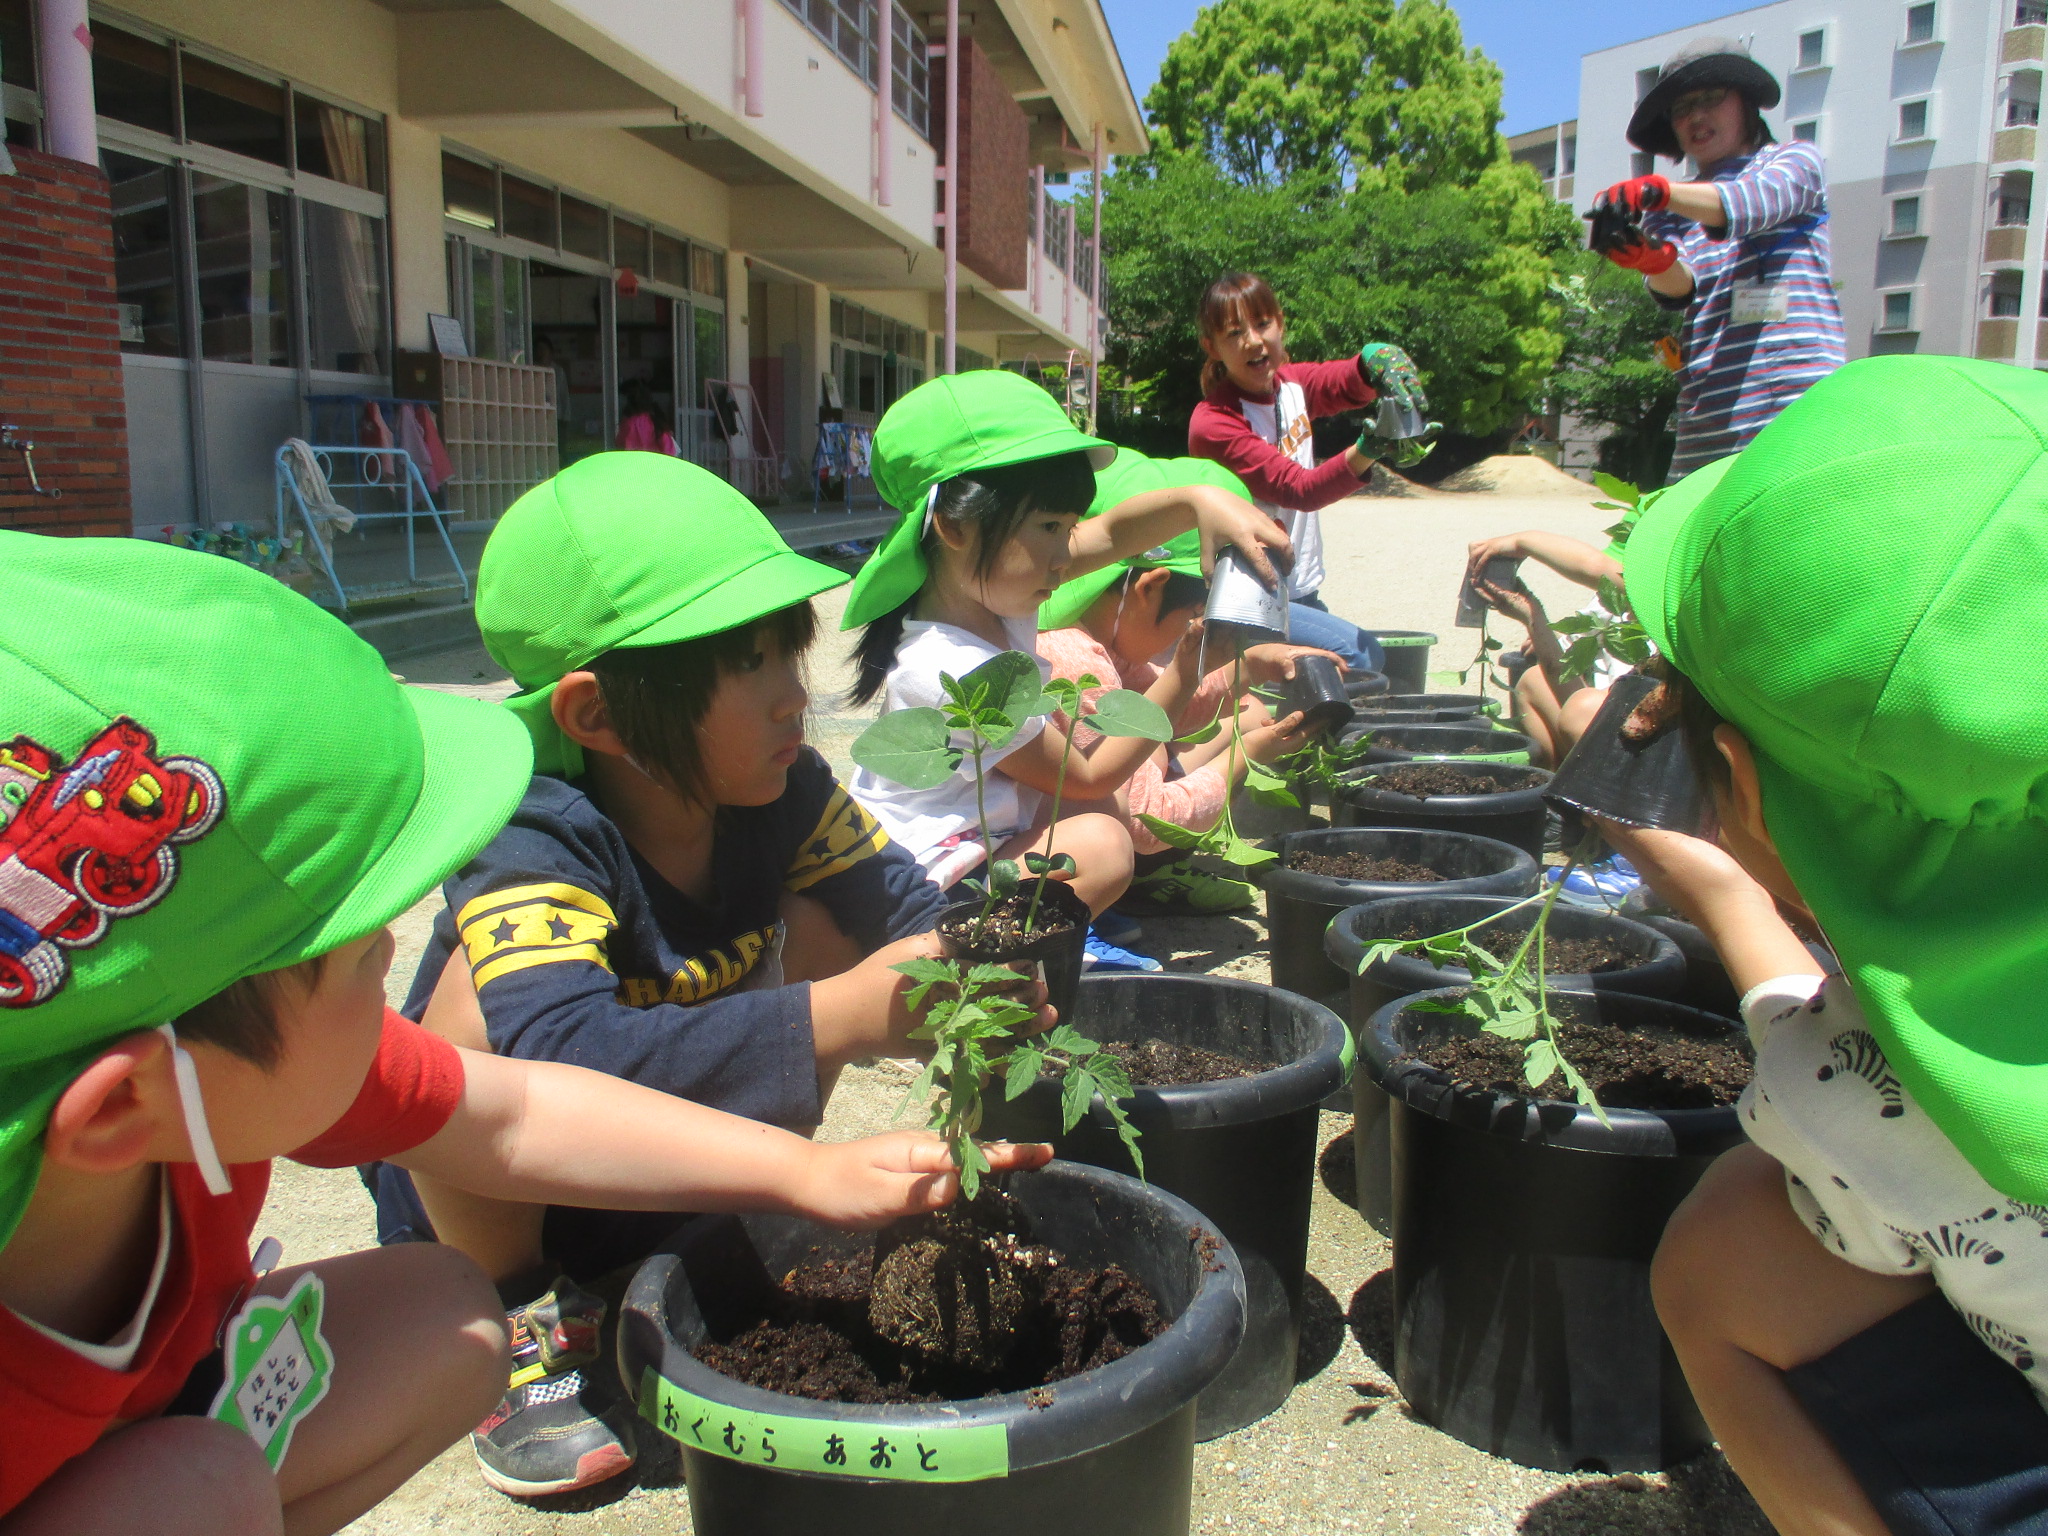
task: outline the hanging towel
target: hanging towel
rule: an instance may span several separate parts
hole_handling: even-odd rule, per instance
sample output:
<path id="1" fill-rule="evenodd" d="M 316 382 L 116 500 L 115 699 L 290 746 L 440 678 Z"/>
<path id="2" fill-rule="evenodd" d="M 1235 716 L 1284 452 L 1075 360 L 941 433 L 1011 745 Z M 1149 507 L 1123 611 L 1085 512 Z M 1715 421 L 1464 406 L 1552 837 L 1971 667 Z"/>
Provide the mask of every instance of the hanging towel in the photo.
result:
<path id="1" fill-rule="evenodd" d="M 440 438 L 433 415 L 426 406 L 415 404 L 404 404 L 399 407 L 399 444 L 410 456 L 430 494 L 438 495 L 442 486 L 452 477 L 453 467 Z"/>
<path id="2" fill-rule="evenodd" d="M 291 438 L 286 440 L 288 470 L 291 475 L 312 536 L 323 552 L 331 553 L 330 529 L 344 533 L 353 529 L 357 520 L 356 514 L 335 501 L 326 476 L 320 466 L 314 449 L 303 439 Z M 276 530 L 281 539 L 285 530 Z"/>
<path id="3" fill-rule="evenodd" d="M 375 400 L 365 401 L 361 430 L 361 446 L 388 449 L 394 446 L 394 436 Z M 392 481 L 397 478 L 396 460 L 388 455 L 365 459 L 365 480 Z"/>

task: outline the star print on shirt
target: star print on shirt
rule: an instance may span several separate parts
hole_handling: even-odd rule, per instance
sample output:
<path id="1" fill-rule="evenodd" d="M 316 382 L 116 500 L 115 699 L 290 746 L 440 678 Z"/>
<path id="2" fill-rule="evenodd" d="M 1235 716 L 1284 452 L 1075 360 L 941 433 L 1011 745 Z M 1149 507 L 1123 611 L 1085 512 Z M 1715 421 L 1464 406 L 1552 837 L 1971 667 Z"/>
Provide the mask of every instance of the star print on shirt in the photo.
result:
<path id="1" fill-rule="evenodd" d="M 802 843 L 784 878 L 784 888 L 796 892 L 840 873 L 879 852 L 890 841 L 878 822 L 841 787 L 836 785 L 815 829 Z"/>
<path id="2" fill-rule="evenodd" d="M 474 898 L 457 915 L 457 928 L 478 989 L 499 977 L 541 964 L 583 962 L 611 970 L 606 944 L 618 921 L 609 905 L 594 893 L 565 883 L 547 882 L 503 888 Z"/>

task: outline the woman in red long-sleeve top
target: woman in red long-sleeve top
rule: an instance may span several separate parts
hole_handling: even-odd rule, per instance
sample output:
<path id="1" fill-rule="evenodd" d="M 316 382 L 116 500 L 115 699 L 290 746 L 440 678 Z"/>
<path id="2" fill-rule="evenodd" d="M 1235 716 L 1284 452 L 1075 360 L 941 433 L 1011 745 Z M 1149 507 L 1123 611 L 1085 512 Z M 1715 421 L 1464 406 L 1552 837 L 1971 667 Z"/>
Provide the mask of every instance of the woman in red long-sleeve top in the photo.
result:
<path id="1" fill-rule="evenodd" d="M 1271 288 L 1255 274 L 1230 273 L 1209 287 L 1198 311 L 1205 397 L 1189 420 L 1189 453 L 1220 462 L 1246 483 L 1258 505 L 1288 528 L 1296 555 L 1290 577 L 1292 640 L 1336 652 L 1351 670 L 1379 670 L 1383 652 L 1369 633 L 1329 612 L 1318 596 L 1324 574 L 1319 509 L 1361 490 L 1375 457 L 1367 437 L 1317 465 L 1313 449 L 1313 420 L 1373 404 L 1383 394 L 1396 394 L 1427 412 L 1412 363 L 1400 349 L 1384 343 L 1369 344 L 1355 357 L 1319 363 L 1290 363 L 1284 346 L 1284 318 Z"/>

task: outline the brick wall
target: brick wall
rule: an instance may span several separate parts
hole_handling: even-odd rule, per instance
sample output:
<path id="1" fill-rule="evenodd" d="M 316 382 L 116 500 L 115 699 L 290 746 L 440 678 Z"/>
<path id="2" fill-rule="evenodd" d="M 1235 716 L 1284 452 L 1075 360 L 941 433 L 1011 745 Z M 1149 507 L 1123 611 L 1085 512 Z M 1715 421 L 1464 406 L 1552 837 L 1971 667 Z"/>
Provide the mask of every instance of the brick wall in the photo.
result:
<path id="1" fill-rule="evenodd" d="M 1015 290 L 1026 287 L 1030 205 L 1029 162 L 1030 123 L 981 49 L 969 38 L 964 40 L 961 100 L 959 217 L 961 226 L 960 261 L 983 279 L 1002 289 Z M 935 78 L 934 140 L 943 145 L 943 83 Z"/>
<path id="2" fill-rule="evenodd" d="M 132 531 L 123 386 L 115 301 L 113 245 L 108 183 L 96 167 L 15 147 L 16 176 L 0 176 L 0 418 L 35 443 L 34 465 L 41 484 L 63 491 L 57 499 L 32 495 L 20 453 L 0 451 L 0 527 L 79 535 L 126 535 Z"/>

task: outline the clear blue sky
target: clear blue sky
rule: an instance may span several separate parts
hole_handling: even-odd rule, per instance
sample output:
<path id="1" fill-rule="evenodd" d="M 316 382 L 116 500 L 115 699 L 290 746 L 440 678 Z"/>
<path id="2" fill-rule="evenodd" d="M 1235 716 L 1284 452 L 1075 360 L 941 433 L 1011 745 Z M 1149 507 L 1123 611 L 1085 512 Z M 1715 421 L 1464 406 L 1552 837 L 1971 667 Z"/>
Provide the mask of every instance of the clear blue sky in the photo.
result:
<path id="1" fill-rule="evenodd" d="M 1742 0 L 1518 0 L 1452 0 L 1463 24 L 1467 45 L 1480 48 L 1503 69 L 1505 77 L 1503 132 L 1513 134 L 1576 116 L 1580 55 L 1743 9 Z M 1195 0 L 1102 0 L 1135 95 L 1142 104 L 1172 39 L 1192 25 L 1199 6 Z"/>

